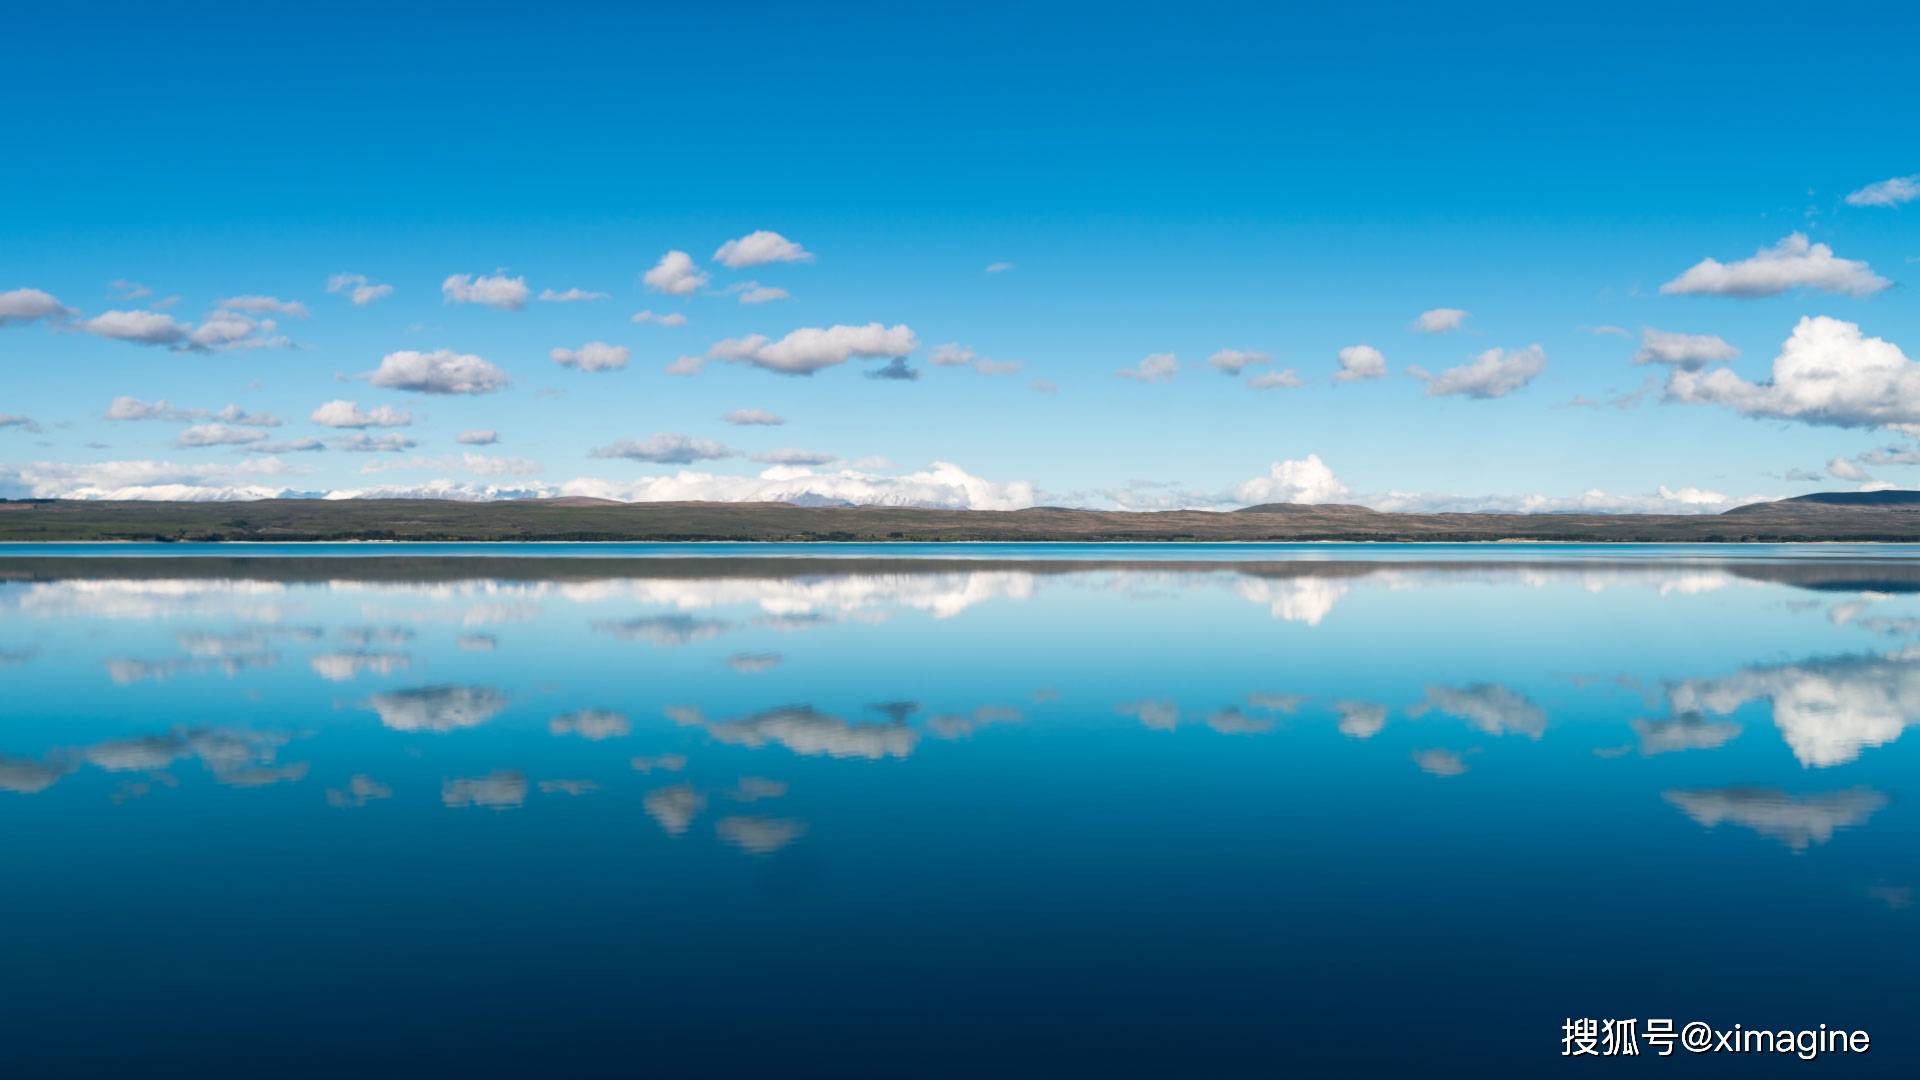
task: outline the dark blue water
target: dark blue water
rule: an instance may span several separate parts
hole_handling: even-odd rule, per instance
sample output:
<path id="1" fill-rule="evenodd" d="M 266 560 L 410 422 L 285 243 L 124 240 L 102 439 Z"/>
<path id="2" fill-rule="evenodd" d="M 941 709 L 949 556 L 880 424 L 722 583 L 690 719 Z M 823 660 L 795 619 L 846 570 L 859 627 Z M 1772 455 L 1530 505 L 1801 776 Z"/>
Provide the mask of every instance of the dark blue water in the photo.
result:
<path id="1" fill-rule="evenodd" d="M 299 546 L 112 545 L 0 550 L 0 926 L 5 1073 L 991 1075 L 1540 1074 L 1560 1071 L 1568 1018 L 1667 1018 L 1725 1026 L 1866 1029 L 1867 1056 L 1693 1055 L 1588 1070 L 1909 1075 L 1920 1060 L 1920 908 L 1920 560 L 1900 548 L 1707 548 L 986 545 L 853 547 L 816 561 L 776 545 L 531 546 Z"/>

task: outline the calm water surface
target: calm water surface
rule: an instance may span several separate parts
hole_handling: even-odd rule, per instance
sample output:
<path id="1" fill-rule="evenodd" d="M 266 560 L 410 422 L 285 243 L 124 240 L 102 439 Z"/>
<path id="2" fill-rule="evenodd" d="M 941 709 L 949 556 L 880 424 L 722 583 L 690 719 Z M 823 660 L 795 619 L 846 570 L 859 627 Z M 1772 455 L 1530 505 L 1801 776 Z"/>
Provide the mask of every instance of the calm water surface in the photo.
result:
<path id="1" fill-rule="evenodd" d="M 1592 1073 L 1911 1075 L 1920 1064 L 1920 907 L 1920 556 L 1903 548 L 922 545 L 794 549 L 773 545 L 64 545 L 0 550 L 0 837 L 0 1001 L 7 1073 L 363 1074 L 1184 1075 L 1558 1071 L 1567 1017 L 1701 1019 L 1721 1026 L 1866 1028 L 1875 1048 L 1853 1060 L 1691 1058 L 1582 1064 Z"/>

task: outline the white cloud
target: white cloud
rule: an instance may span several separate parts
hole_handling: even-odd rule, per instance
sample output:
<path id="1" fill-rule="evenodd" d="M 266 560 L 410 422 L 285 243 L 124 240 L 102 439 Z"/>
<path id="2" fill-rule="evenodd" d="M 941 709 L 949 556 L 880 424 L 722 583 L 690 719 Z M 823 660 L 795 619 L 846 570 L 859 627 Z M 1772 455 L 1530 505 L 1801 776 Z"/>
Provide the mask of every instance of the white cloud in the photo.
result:
<path id="1" fill-rule="evenodd" d="M 187 448 L 229 445 L 244 445 L 262 442 L 269 437 L 266 432 L 253 427 L 236 426 L 220 423 L 207 423 L 192 426 L 182 431 L 175 439 L 175 446 Z"/>
<path id="2" fill-rule="evenodd" d="M 983 271 L 988 274 L 998 274 L 1007 272 L 1016 268 L 1016 263 L 1005 261 L 999 261 L 988 264 Z"/>
<path id="3" fill-rule="evenodd" d="M 495 810 L 515 809 L 523 804 L 528 788 L 527 778 L 519 770 L 500 770 L 482 777 L 446 779 L 442 786 L 442 800 L 444 805 L 450 808 L 483 807 Z"/>
<path id="4" fill-rule="evenodd" d="M 691 376 L 699 373 L 704 367 L 707 362 L 707 357 L 699 355 L 683 355 L 668 363 L 663 370 L 669 375 L 682 377 Z"/>
<path id="5" fill-rule="evenodd" d="M 1740 355 L 1740 350 L 1718 336 L 1677 333 L 1646 327 L 1641 334 L 1641 347 L 1632 359 L 1635 364 L 1663 364 L 1689 371 L 1695 371 L 1717 362 L 1731 361 Z"/>
<path id="6" fill-rule="evenodd" d="M 68 315 L 72 313 L 50 294 L 38 289 L 21 288 L 0 293 L 0 326 L 30 323 L 43 318 L 56 318 Z"/>
<path id="7" fill-rule="evenodd" d="M 549 356 L 557 364 L 587 372 L 598 372 L 626 368 L 630 354 L 629 347 L 611 345 L 605 342 L 593 341 L 582 345 L 579 349 L 553 348 Z"/>
<path id="8" fill-rule="evenodd" d="M 815 257 L 799 245 L 772 231 L 758 230 L 745 236 L 725 242 L 715 252 L 714 259 L 733 269 L 779 262 L 811 262 Z"/>
<path id="9" fill-rule="evenodd" d="M 1290 389 L 1305 386 L 1304 382 L 1293 369 L 1285 369 L 1280 371 L 1264 373 L 1250 378 L 1247 385 L 1254 389 Z"/>
<path id="10" fill-rule="evenodd" d="M 1438 308 L 1425 311 L 1416 317 L 1411 328 L 1421 333 L 1436 334 L 1459 330 L 1470 313 L 1462 309 L 1446 308 Z"/>
<path id="11" fill-rule="evenodd" d="M 594 448 L 590 455 L 597 458 L 617 458 L 661 464 L 688 464 L 702 460 L 720 459 L 734 456 L 733 450 L 713 440 L 674 433 L 657 433 L 644 440 L 620 440 L 610 445 Z"/>
<path id="12" fill-rule="evenodd" d="M 1265 352 L 1222 349 L 1211 356 L 1208 361 L 1209 366 L 1230 376 L 1237 376 L 1248 367 L 1271 364 L 1272 357 Z"/>
<path id="13" fill-rule="evenodd" d="M 458 435 L 456 441 L 461 444 L 470 445 L 490 445 L 498 442 L 499 436 L 497 431 L 490 429 L 471 429 L 462 432 Z"/>
<path id="14" fill-rule="evenodd" d="M 727 423 L 739 426 L 779 426 L 786 422 L 784 418 L 767 410 L 755 408 L 743 408 L 730 411 L 723 418 Z"/>
<path id="15" fill-rule="evenodd" d="M 336 398 L 316 408 L 309 416 L 311 422 L 335 428 L 401 427 L 410 425 L 413 419 L 410 413 L 384 405 L 368 410 L 363 410 L 354 402 Z"/>
<path id="16" fill-rule="evenodd" d="M 630 321 L 636 324 L 652 323 L 666 327 L 676 327 L 685 325 L 687 321 L 686 315 L 679 313 L 670 313 L 658 314 L 650 310 L 643 310 L 633 315 Z"/>
<path id="17" fill-rule="evenodd" d="M 1337 384 L 1381 378 L 1387 374 L 1386 359 L 1378 349 L 1368 345 L 1362 344 L 1342 348 L 1337 352 L 1340 369 L 1332 378 Z"/>
<path id="18" fill-rule="evenodd" d="M 102 337 L 146 345 L 177 345 L 185 341 L 192 328 L 167 314 L 149 311 L 115 311 L 106 312 L 80 324 L 82 331 Z"/>
<path id="19" fill-rule="evenodd" d="M 164 399 L 148 402 L 130 396 L 122 395 L 115 397 L 103 417 L 109 420 L 122 421 L 150 420 L 187 421 L 201 419 L 207 416 L 206 410 L 175 407 Z"/>
<path id="20" fill-rule="evenodd" d="M 1423 704 L 1409 714 L 1417 716 L 1431 710 L 1465 720 L 1472 726 L 1488 735 L 1523 734 L 1535 740 L 1541 739 L 1547 725 L 1547 715 L 1542 708 L 1525 697 L 1506 687 L 1488 683 L 1477 683 L 1466 687 L 1428 686 Z"/>
<path id="21" fill-rule="evenodd" d="M 943 344 L 936 347 L 929 354 L 928 361 L 931 365 L 940 367 L 953 366 L 964 366 L 972 363 L 976 356 L 975 350 L 956 342 Z"/>
<path id="22" fill-rule="evenodd" d="M 782 448 L 753 455 L 753 460 L 774 465 L 810 466 L 829 464 L 838 459 L 838 455 L 795 448 Z"/>
<path id="23" fill-rule="evenodd" d="M 558 493 L 639 502 L 666 501 L 762 501 L 921 507 L 937 509 L 1012 510 L 1036 505 L 1035 487 L 1024 480 L 998 484 L 972 475 L 954 464 L 936 461 L 928 469 L 899 475 L 882 475 L 850 468 L 820 473 L 807 468 L 776 466 L 756 476 L 736 476 L 684 471 L 670 476 L 650 477 L 624 482 L 584 478 L 563 483 Z"/>
<path id="24" fill-rule="evenodd" d="M 323 451 L 326 447 L 319 439 L 312 437 L 303 437 L 295 439 L 260 444 L 251 448 L 255 451 L 268 454 L 314 452 Z"/>
<path id="25" fill-rule="evenodd" d="M 1830 246 L 1811 242 L 1805 234 L 1794 232 L 1770 248 L 1763 248 L 1750 258 L 1724 264 L 1712 258 L 1705 259 L 1659 289 L 1663 295 L 1714 295 L 1744 297 L 1760 297 L 1777 295 L 1799 287 L 1858 296 L 1868 296 L 1891 286 L 1891 282 L 1873 273 L 1866 262 L 1836 258 Z"/>
<path id="26" fill-rule="evenodd" d="M 790 293 L 782 288 L 763 285 L 757 282 L 748 282 L 736 290 L 740 304 L 757 305 L 790 298 Z"/>
<path id="27" fill-rule="evenodd" d="M 877 321 L 862 326 L 836 325 L 826 328 L 803 328 L 794 330 L 778 341 L 772 341 L 761 335 L 721 340 L 710 349 L 708 355 L 713 358 L 750 364 L 783 374 L 810 375 L 821 369 L 843 363 L 854 357 L 873 359 L 901 359 L 914 351 L 919 343 L 912 330 L 904 324 L 887 327 Z"/>
<path id="28" fill-rule="evenodd" d="M 296 301 L 284 301 L 271 296 L 255 295 L 244 295 L 223 299 L 215 306 L 226 310 L 253 313 L 268 313 L 303 319 L 309 317 L 309 311 L 304 304 Z"/>
<path id="29" fill-rule="evenodd" d="M 706 274 L 698 270 L 689 254 L 679 250 L 671 250 L 663 256 L 655 266 L 643 275 L 642 281 L 650 289 L 670 295 L 688 295 L 695 292 L 706 284 L 709 279 Z"/>
<path id="30" fill-rule="evenodd" d="M 1179 367 L 1176 355 L 1172 353 L 1154 353 L 1146 356 L 1133 367 L 1120 369 L 1115 373 L 1120 377 L 1146 383 L 1163 383 L 1171 381 L 1177 374 Z"/>
<path id="31" fill-rule="evenodd" d="M 1920 365 L 1907 358 L 1897 345 L 1882 339 L 1863 337 L 1859 325 L 1823 316 L 1801 318 L 1774 361 L 1770 380 L 1757 383 L 1745 380 L 1726 367 L 1703 372 L 1674 371 L 1665 389 L 1669 400 L 1686 403 L 1723 405 L 1745 415 L 1799 420 L 1810 424 L 1845 427 L 1883 427 L 1920 431 Z"/>
<path id="32" fill-rule="evenodd" d="M 539 295 L 537 300 L 550 303 L 574 303 L 600 301 L 610 298 L 610 293 L 589 291 L 575 287 L 560 291 L 545 288 Z"/>
<path id="33" fill-rule="evenodd" d="M 361 467 L 360 472 L 367 475 L 409 471 L 459 471 L 482 477 L 513 476 L 529 476 L 543 471 L 543 467 L 537 462 L 524 458 L 486 455 L 472 452 L 454 455 L 419 456 L 402 460 L 371 461 Z M 384 438 L 402 438 L 398 436 L 388 436 Z M 408 440 L 407 447 L 414 445 Z"/>
<path id="34" fill-rule="evenodd" d="M 391 295 L 395 289 L 391 285 L 373 282 L 365 275 L 348 273 L 339 273 L 330 276 L 326 285 L 326 291 L 331 294 L 346 293 L 355 306 L 365 306 Z"/>
<path id="35" fill-rule="evenodd" d="M 290 338 L 276 334 L 277 324 L 272 319 L 256 319 L 247 314 L 222 308 L 214 311 L 187 335 L 184 347 L 198 351 L 220 352 L 259 348 L 279 348 L 291 346 Z"/>
<path id="36" fill-rule="evenodd" d="M 737 815 L 721 818 L 715 825 L 715 831 L 723 840 L 752 855 L 767 855 L 778 851 L 804 835 L 807 828 L 804 822 L 792 819 Z"/>
<path id="37" fill-rule="evenodd" d="M 1915 175 L 1888 179 L 1869 184 L 1847 195 L 1844 200 L 1850 205 L 1862 206 L 1890 207 L 1920 199 L 1920 175 Z"/>
<path id="38" fill-rule="evenodd" d="M 109 284 L 109 288 L 118 294 L 117 299 L 125 301 L 143 299 L 152 295 L 154 291 L 149 287 L 139 282 L 125 279 L 114 279 Z"/>
<path id="39" fill-rule="evenodd" d="M 1249 505 L 1265 503 L 1322 503 L 1335 501 L 1347 495 L 1348 489 L 1315 453 L 1304 458 L 1272 462 L 1268 475 L 1251 479 L 1238 486 L 1234 494 L 1242 502 Z"/>
<path id="40" fill-rule="evenodd" d="M 1527 385 L 1546 369 L 1546 355 L 1539 345 L 1531 345 L 1523 349 L 1510 351 L 1494 348 L 1487 350 L 1467 364 L 1448 369 L 1434 376 L 1418 368 L 1409 368 L 1408 372 L 1427 381 L 1427 397 L 1458 395 L 1479 399 L 1500 398 Z"/>
<path id="41" fill-rule="evenodd" d="M 476 276 L 468 274 L 449 275 L 443 282 L 441 288 L 444 300 L 449 303 L 480 304 L 500 310 L 520 310 L 528 300 L 529 290 L 523 277 L 508 277 L 503 273 L 489 276 Z"/>
<path id="42" fill-rule="evenodd" d="M 182 464 L 161 461 L 133 460 L 81 463 L 35 462 L 0 472 L 0 484 L 15 483 L 31 497 L 100 500 L 132 500 L 207 501 L 279 498 L 288 491 L 283 483 L 262 482 L 290 471 L 278 458 L 250 458 L 235 464 Z"/>
<path id="43" fill-rule="evenodd" d="M 511 381 L 502 371 L 481 357 L 471 354 L 457 354 L 447 348 L 428 353 L 409 350 L 387 354 L 369 380 L 374 386 L 433 394 L 483 394 L 501 389 Z"/>
<path id="44" fill-rule="evenodd" d="M 1843 457 L 1835 457 L 1829 461 L 1826 468 L 1828 474 L 1836 478 L 1853 481 L 1867 481 L 1873 479 L 1861 466 L 1850 460 Z"/>
<path id="45" fill-rule="evenodd" d="M 365 432 L 360 432 L 338 438 L 333 443 L 334 448 L 345 452 L 360 453 L 394 453 L 412 449 L 417 445 L 416 441 L 404 435 L 397 433 L 376 436 Z"/>

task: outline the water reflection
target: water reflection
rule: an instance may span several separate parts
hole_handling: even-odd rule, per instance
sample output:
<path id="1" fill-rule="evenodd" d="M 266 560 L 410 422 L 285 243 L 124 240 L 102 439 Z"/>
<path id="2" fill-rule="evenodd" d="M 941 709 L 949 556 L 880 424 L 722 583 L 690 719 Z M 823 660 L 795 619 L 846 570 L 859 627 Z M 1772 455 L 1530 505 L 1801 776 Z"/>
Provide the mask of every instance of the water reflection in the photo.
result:
<path id="1" fill-rule="evenodd" d="M 1714 789 L 1665 791 L 1664 798 L 1702 826 L 1712 829 L 1725 822 L 1740 825 L 1799 852 L 1812 845 L 1829 843 L 1840 830 L 1859 826 L 1890 803 L 1887 796 L 1870 788 L 1860 787 L 1822 794 L 1794 795 L 1775 789 L 1735 787 Z"/>
<path id="2" fill-rule="evenodd" d="M 1920 558 L 1699 558 L 1674 565 L 1601 553 L 1339 558 L 1333 548 L 1275 562 L 692 559 L 0 559 L 0 808 L 9 842 L 0 984 L 14 1008 L 112 1022 L 121 1033 L 178 1028 L 200 1045 L 295 1028 L 316 999 L 357 1027 L 402 1017 L 416 1046 L 500 1030 L 573 1046 L 580 1016 L 648 1016 L 647 1034 L 749 1013 L 773 1045 L 811 1049 L 849 1001 L 880 1002 L 863 1022 L 926 1043 L 930 1015 L 1005 1047 L 1062 1037 L 1126 1049 L 1177 1030 L 1184 1045 L 1325 1023 L 1331 1000 L 1381 1005 L 1328 1045 L 1370 1046 L 1379 1013 L 1470 1028 L 1491 1009 L 1551 1039 L 1562 1009 L 1599 1009 L 1594 994 L 1650 985 L 1730 1019 L 1773 1016 L 1900 1030 L 1901 957 L 1920 940 L 1914 905 L 1920 670 Z M 1823 948 L 1773 950 L 1756 980 L 1752 948 L 1784 925 L 1822 927 Z M 1637 948 L 1568 950 L 1568 927 L 1598 927 Z M 706 1051 L 739 1039 L 731 1021 L 689 1035 Z M 1463 969 L 1502 974 L 1456 994 Z"/>

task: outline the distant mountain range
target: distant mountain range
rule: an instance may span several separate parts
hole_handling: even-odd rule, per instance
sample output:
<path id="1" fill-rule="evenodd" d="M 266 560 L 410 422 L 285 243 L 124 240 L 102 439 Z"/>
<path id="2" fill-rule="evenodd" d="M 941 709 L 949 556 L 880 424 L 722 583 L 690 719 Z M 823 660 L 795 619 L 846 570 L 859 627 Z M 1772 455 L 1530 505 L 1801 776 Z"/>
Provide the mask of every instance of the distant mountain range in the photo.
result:
<path id="1" fill-rule="evenodd" d="M 1823 493 L 1743 506 L 1715 515 L 1392 513 L 1346 504 L 1265 504 L 1232 511 L 1120 512 L 1043 507 L 1014 511 L 971 511 L 862 506 L 801 506 L 782 503 L 626 503 L 580 498 L 475 503 L 437 500 L 278 500 L 243 502 L 0 501 L 0 541 L 311 541 L 344 540 L 445 541 L 1106 541 L 1709 542 L 1920 541 L 1920 491 Z"/>

